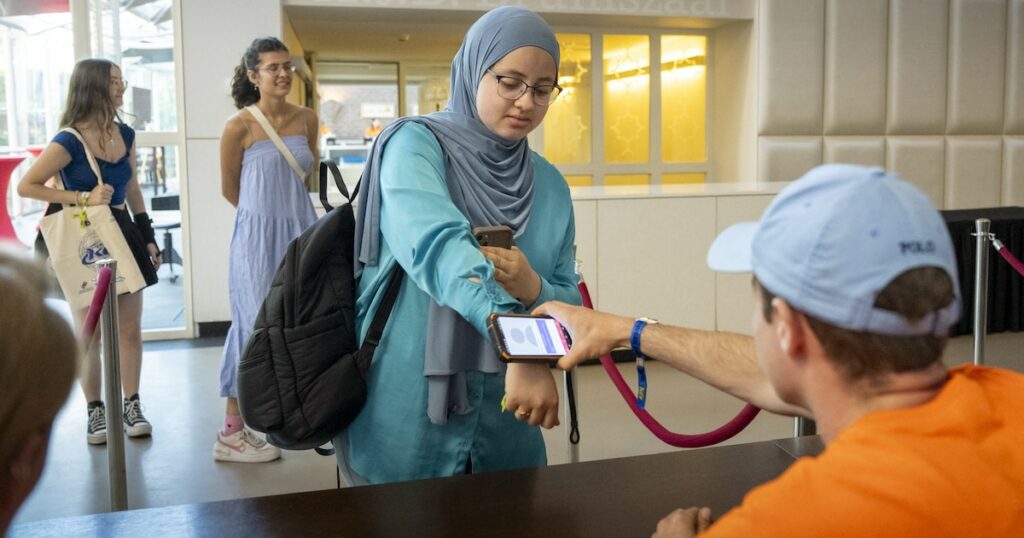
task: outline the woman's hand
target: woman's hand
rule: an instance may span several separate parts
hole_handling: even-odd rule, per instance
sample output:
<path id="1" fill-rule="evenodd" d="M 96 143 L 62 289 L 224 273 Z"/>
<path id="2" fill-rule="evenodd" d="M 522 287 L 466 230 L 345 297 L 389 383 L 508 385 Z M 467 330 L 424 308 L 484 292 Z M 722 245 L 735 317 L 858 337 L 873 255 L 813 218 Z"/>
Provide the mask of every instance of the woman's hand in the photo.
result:
<path id="1" fill-rule="evenodd" d="M 509 249 L 485 246 L 481 248 L 482 253 L 495 267 L 495 280 L 504 287 L 507 292 L 522 303 L 527 308 L 531 308 L 540 295 L 541 287 L 541 281 L 539 276 L 532 268 L 524 253 L 516 247 Z"/>
<path id="2" fill-rule="evenodd" d="M 148 243 L 146 246 L 154 268 L 154 270 L 158 270 L 162 262 L 162 255 L 159 249 L 156 244 L 152 243 Z"/>
<path id="3" fill-rule="evenodd" d="M 98 184 L 90 193 L 87 201 L 87 205 L 92 206 L 109 205 L 112 199 L 113 189 L 109 184 L 103 183 L 105 184 Z"/>
<path id="4" fill-rule="evenodd" d="M 505 380 L 505 407 L 509 412 L 514 412 L 517 419 L 549 429 L 559 424 L 558 413 L 558 391 L 551 370 L 547 364 L 510 363 L 507 368 Z"/>

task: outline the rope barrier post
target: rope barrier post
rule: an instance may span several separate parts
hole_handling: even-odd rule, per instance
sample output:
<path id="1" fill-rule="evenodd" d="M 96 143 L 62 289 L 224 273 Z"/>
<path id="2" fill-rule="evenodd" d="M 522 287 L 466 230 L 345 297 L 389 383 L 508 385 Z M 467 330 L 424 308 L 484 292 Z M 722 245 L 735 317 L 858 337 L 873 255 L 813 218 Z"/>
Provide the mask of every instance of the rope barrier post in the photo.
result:
<path id="1" fill-rule="evenodd" d="M 987 309 L 989 270 L 989 258 L 990 228 L 991 220 L 983 218 L 976 219 L 976 260 L 974 302 L 974 353 L 973 360 L 975 365 L 981 365 L 984 361 L 984 351 L 987 332 Z"/>
<path id="2" fill-rule="evenodd" d="M 816 427 L 816 423 L 814 420 L 803 417 L 796 417 L 794 420 L 794 437 L 799 437 L 812 435 L 816 435 L 817 432 Z"/>
<path id="3" fill-rule="evenodd" d="M 111 277 L 101 318 L 101 347 L 103 355 L 105 398 L 109 409 L 106 415 L 107 427 L 108 476 L 111 511 L 119 511 L 127 509 L 127 493 L 125 456 L 122 415 L 122 398 L 119 359 L 117 295 L 116 287 L 117 275 L 117 260 L 105 259 L 98 262 L 100 268 L 106 267 L 110 269 Z"/>
<path id="4" fill-rule="evenodd" d="M 579 463 L 579 450 L 578 437 L 574 442 L 572 410 L 569 404 L 569 398 L 574 397 L 578 402 L 579 392 L 579 385 L 576 381 L 575 369 L 571 369 L 563 372 L 563 380 L 564 392 L 561 423 L 565 427 L 568 458 L 569 463 Z M 570 393 L 570 387 L 572 387 L 572 391 Z"/>

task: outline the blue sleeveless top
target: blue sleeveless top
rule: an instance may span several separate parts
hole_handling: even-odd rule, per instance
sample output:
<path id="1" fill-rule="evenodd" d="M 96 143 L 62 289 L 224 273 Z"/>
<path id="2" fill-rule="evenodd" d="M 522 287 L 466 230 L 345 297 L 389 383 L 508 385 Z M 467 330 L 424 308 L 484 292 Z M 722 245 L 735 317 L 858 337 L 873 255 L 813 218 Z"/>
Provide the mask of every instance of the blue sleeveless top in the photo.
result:
<path id="1" fill-rule="evenodd" d="M 98 183 L 97 179 L 89 164 L 83 145 L 73 134 L 61 130 L 52 141 L 61 145 L 71 155 L 71 161 L 60 173 L 66 190 L 79 191 L 90 191 L 96 187 Z M 118 123 L 118 127 L 127 149 L 124 155 L 118 160 L 114 162 L 106 161 L 97 157 L 96 160 L 104 181 L 114 189 L 110 205 L 119 205 L 125 202 L 126 187 L 132 176 L 132 172 L 129 160 L 129 154 L 133 147 L 135 132 L 130 126 Z"/>

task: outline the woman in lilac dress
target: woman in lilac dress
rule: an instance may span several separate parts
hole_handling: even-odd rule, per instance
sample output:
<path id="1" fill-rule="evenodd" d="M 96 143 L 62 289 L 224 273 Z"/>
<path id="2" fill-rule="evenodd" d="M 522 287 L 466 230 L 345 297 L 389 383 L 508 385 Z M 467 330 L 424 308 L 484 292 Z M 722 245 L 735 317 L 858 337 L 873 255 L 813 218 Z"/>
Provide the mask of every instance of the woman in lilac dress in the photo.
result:
<path id="1" fill-rule="evenodd" d="M 227 398 L 224 428 L 218 432 L 214 450 L 215 460 L 252 463 L 270 461 L 280 457 L 280 451 L 244 427 L 237 402 L 237 374 L 240 355 L 251 333 L 256 316 L 289 243 L 315 222 L 316 216 L 304 182 L 317 159 L 318 120 L 313 110 L 285 102 L 291 88 L 294 67 L 286 46 L 274 37 L 254 39 L 236 68 L 232 84 L 232 96 L 239 111 L 228 120 L 221 139 L 221 178 L 223 195 L 237 210 L 229 254 L 229 293 L 232 321 L 226 340 L 220 378 L 220 395 Z M 264 115 L 305 174 L 301 177 L 271 139 L 254 114 Z"/>

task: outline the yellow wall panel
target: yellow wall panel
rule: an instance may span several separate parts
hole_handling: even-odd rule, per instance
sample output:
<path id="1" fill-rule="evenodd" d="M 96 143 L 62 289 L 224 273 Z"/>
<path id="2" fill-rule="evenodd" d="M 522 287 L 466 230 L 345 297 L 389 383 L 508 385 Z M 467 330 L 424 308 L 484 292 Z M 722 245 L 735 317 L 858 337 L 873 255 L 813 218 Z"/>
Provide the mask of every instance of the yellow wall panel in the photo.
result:
<path id="1" fill-rule="evenodd" d="M 550 106 L 543 125 L 544 141 L 544 155 L 552 164 L 591 163 L 592 120 L 591 116 L 592 98 L 592 79 L 591 40 L 589 34 L 557 34 L 561 51 L 561 58 L 559 68 L 559 85 L 563 88 L 562 92 Z"/>
<path id="2" fill-rule="evenodd" d="M 604 99 L 604 117 L 605 161 L 611 163 L 640 163 L 649 161 L 650 125 L 649 111 L 650 91 L 650 44 L 648 35 L 605 35 L 603 39 Z"/>

